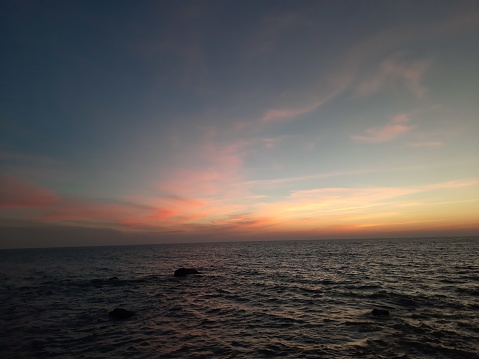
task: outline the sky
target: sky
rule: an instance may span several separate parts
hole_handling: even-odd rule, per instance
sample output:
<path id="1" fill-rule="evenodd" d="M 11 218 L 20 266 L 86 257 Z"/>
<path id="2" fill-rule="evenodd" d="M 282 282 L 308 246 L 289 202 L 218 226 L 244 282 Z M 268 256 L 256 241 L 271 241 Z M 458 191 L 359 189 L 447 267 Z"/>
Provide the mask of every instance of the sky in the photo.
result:
<path id="1" fill-rule="evenodd" d="M 224 241 L 457 236 L 479 235 L 479 1 L 335 1 L 252 0 L 238 1 L 5 1 L 0 2 L 0 248 Z"/>

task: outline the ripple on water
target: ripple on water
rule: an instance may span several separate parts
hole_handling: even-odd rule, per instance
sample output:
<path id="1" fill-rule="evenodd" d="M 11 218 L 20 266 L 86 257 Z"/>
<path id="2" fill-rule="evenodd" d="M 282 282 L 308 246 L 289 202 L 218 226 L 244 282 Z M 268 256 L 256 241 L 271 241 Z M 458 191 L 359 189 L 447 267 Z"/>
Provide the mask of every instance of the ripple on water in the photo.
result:
<path id="1" fill-rule="evenodd" d="M 435 239 L 431 240 L 387 240 L 320 242 L 292 242 L 151 246 L 17 251 L 0 251 L 1 286 L 0 297 L 0 330 L 2 358 L 67 356 L 92 358 L 119 357 L 221 358 L 244 357 L 332 358 L 341 357 L 390 358 L 478 358 L 479 326 L 477 315 L 479 304 L 477 281 L 479 269 L 475 254 L 479 250 L 478 240 Z M 111 320 L 107 313 L 115 307 L 124 307 L 138 314 L 124 322 Z M 197 267 L 205 275 L 177 278 L 171 275 L 180 266 Z M 391 316 L 378 318 L 371 315 L 371 309 L 380 307 L 390 310 Z M 27 259 L 18 267 L 18 255 Z"/>

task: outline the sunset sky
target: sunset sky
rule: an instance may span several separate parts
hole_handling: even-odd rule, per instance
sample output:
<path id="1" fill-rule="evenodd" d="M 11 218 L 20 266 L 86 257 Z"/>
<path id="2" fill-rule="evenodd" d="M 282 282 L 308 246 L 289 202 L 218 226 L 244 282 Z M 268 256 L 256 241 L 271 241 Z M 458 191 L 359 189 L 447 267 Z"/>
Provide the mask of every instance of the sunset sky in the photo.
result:
<path id="1" fill-rule="evenodd" d="M 176 242 L 479 235 L 479 1 L 66 1 L 6 1 L 0 3 L 0 248 Z"/>

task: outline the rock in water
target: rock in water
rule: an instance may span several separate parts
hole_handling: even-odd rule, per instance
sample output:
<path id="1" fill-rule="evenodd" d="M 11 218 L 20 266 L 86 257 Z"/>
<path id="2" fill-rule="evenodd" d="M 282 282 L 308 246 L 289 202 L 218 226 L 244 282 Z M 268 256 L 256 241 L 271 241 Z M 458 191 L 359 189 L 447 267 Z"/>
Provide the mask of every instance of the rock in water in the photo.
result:
<path id="1" fill-rule="evenodd" d="M 371 312 L 372 315 L 377 316 L 389 316 L 390 314 L 391 313 L 387 310 L 383 309 L 373 309 Z"/>
<path id="2" fill-rule="evenodd" d="M 192 268 L 179 268 L 174 272 L 174 276 L 179 277 L 183 277 L 189 274 L 199 274 L 199 273 L 196 269 Z"/>
<path id="3" fill-rule="evenodd" d="M 123 308 L 115 308 L 113 311 L 109 312 L 109 316 L 114 319 L 126 319 L 132 317 L 134 314 L 134 312 L 127 310 Z"/>

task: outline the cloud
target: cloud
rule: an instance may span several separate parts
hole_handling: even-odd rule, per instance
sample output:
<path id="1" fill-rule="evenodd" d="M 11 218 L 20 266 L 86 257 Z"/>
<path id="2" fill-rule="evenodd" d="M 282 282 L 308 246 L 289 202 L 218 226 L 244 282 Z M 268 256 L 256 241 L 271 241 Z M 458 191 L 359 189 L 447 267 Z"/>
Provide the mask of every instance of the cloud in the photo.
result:
<path id="1" fill-rule="evenodd" d="M 376 71 L 367 78 L 356 83 L 362 71 L 378 58 L 390 53 L 394 48 L 415 40 L 418 35 L 413 28 L 392 28 L 357 43 L 344 51 L 339 60 L 325 64 L 315 70 L 310 81 L 310 86 L 300 86 L 293 98 L 280 97 L 281 105 L 270 105 L 263 113 L 259 121 L 261 125 L 270 125 L 296 119 L 313 112 L 349 88 L 353 86 L 356 93 L 361 96 L 367 96 L 380 91 L 383 87 L 397 83 L 403 84 L 417 99 L 423 99 L 427 93 L 427 89 L 423 83 L 424 75 L 433 63 L 431 58 L 423 58 L 412 60 L 406 58 L 402 52 L 381 62 Z M 272 36 L 276 41 L 258 41 L 269 50 L 263 52 L 269 52 L 281 38 L 280 34 L 283 29 L 289 29 L 293 26 L 312 26 L 312 31 L 318 30 L 317 24 L 308 22 L 309 15 L 305 13 L 301 15 L 277 17 L 273 23 L 266 26 L 268 37 Z M 423 36 L 424 31 L 419 35 Z"/>
<path id="2" fill-rule="evenodd" d="M 472 30 L 477 27 L 477 21 L 479 14 L 476 7 L 465 11 L 461 11 L 450 17 L 435 20 L 431 23 L 422 23 L 415 26 L 394 26 L 356 43 L 344 52 L 342 56 L 342 62 L 332 64 L 326 73 L 334 73 L 333 81 L 329 82 L 334 84 L 328 96 L 318 96 L 321 100 L 313 101 L 311 105 L 278 107 L 266 111 L 261 119 L 261 123 L 274 123 L 293 119 L 314 111 L 350 87 L 360 96 L 368 96 L 378 92 L 385 87 L 398 83 L 403 85 L 419 100 L 425 99 L 429 89 L 424 85 L 424 77 L 433 64 L 433 58 L 408 59 L 403 52 L 397 53 L 381 62 L 375 72 L 368 78 L 359 81 L 360 74 L 372 63 L 386 54 L 409 43 L 431 38 L 433 39 Z M 318 91 L 310 90 L 306 95 L 311 96 Z M 324 90 L 324 76 L 320 80 L 320 84 Z"/>
<path id="3" fill-rule="evenodd" d="M 362 203 L 381 200 L 417 192 L 416 189 L 407 188 L 385 187 L 371 188 L 325 188 L 309 190 L 301 190 L 292 192 L 291 197 L 293 199 L 309 202 L 312 198 L 316 202 L 324 203 L 328 202 L 343 201 Z"/>
<path id="4" fill-rule="evenodd" d="M 311 90 L 312 93 L 308 94 L 307 97 L 315 99 L 304 105 L 294 106 L 296 105 L 268 109 L 260 119 L 260 124 L 264 125 L 267 124 L 278 123 L 298 118 L 309 113 L 313 112 L 337 96 L 349 87 L 352 81 L 352 77 L 347 69 L 343 69 L 342 71 L 335 71 L 335 76 L 329 76 L 325 86 L 324 79 L 318 84 L 319 88 L 315 90 Z"/>
<path id="5" fill-rule="evenodd" d="M 156 205 L 142 205 L 126 202 L 102 201 L 89 202 L 71 199 L 58 201 L 45 207 L 40 217 L 42 223 L 78 223 L 89 226 L 148 231 L 180 231 L 203 234 L 209 231 L 227 231 L 233 233 L 261 231 L 282 231 L 293 228 L 301 229 L 321 223 L 351 223 L 355 224 L 369 216 L 371 208 L 399 204 L 398 209 L 402 202 L 397 200 L 401 196 L 436 190 L 452 190 L 479 185 L 479 179 L 443 182 L 411 187 L 394 187 L 322 188 L 307 190 L 292 191 L 290 195 L 274 202 L 261 202 L 264 198 L 254 198 L 253 202 L 238 196 L 223 200 L 212 199 L 203 202 L 187 199 L 179 199 L 172 196 L 160 198 Z M 380 215 L 374 212 L 371 216 L 377 219 Z M 394 216 L 394 212 L 389 212 L 388 216 Z"/>
<path id="6" fill-rule="evenodd" d="M 175 228 L 187 222 L 198 220 L 205 217 L 208 213 L 205 207 L 208 203 L 197 199 L 181 197 L 169 194 L 163 197 L 152 199 L 135 198 L 140 202 L 148 202 L 152 203 L 151 207 L 148 211 L 144 211 L 140 213 L 132 214 L 125 218 L 121 219 L 117 222 L 130 228 L 145 229 L 154 229 L 170 227 Z"/>
<path id="7" fill-rule="evenodd" d="M 201 207 L 205 205 L 205 202 L 198 199 L 191 198 L 187 198 L 171 194 L 166 195 L 162 198 L 166 201 L 176 203 L 180 203 L 189 206 L 197 207 Z"/>
<path id="8" fill-rule="evenodd" d="M 214 139 L 209 136 L 200 143 L 192 147 L 189 151 L 184 161 L 171 170 L 167 173 L 161 175 L 161 178 L 156 185 L 157 188 L 174 196 L 197 199 L 203 201 L 202 197 L 209 197 L 222 194 L 225 195 L 229 192 L 236 191 L 238 188 L 234 184 L 239 182 L 242 177 L 243 159 L 243 150 L 247 144 L 245 141 L 238 141 L 228 144 L 217 144 Z"/>
<path id="9" fill-rule="evenodd" d="M 127 230 L 131 229 L 152 231 L 169 229 L 172 230 L 178 230 L 186 222 L 199 219 L 204 216 L 197 207 L 191 208 L 183 203 L 180 205 L 169 205 L 168 201 L 161 203 L 161 205 L 151 206 L 130 202 L 125 202 L 108 200 L 100 201 L 89 201 L 77 199 L 67 199 L 43 208 L 41 213 L 37 216 L 36 220 L 40 223 L 45 224 L 54 224 L 59 225 L 63 223 L 82 225 L 87 227 L 112 228 Z"/>
<path id="10" fill-rule="evenodd" d="M 317 173 L 309 175 L 288 177 L 259 180 L 252 180 L 244 182 L 249 186 L 253 187 L 260 186 L 258 187 L 266 186 L 268 187 L 293 183 L 314 179 L 318 179 L 335 177 L 354 176 L 360 174 L 385 173 L 390 172 L 395 172 L 419 170 L 427 168 L 435 168 L 439 165 L 428 165 L 424 166 L 412 166 L 402 167 L 378 168 L 362 169 L 338 172 L 333 172 Z M 441 167 L 445 165 L 441 163 Z"/>
<path id="11" fill-rule="evenodd" d="M 308 113 L 312 112 L 318 108 L 324 101 L 319 101 L 310 105 L 302 107 L 283 108 L 279 109 L 273 109 L 267 110 L 265 114 L 261 117 L 260 122 L 265 124 L 270 123 L 280 122 L 298 117 Z"/>
<path id="12" fill-rule="evenodd" d="M 273 226 L 275 222 L 274 218 L 256 216 L 250 212 L 245 214 L 236 214 L 223 218 L 214 221 L 213 225 L 222 227 L 237 231 L 247 231 L 252 230 L 256 231 L 262 228 Z"/>
<path id="13" fill-rule="evenodd" d="M 162 224 L 164 220 L 176 215 L 177 211 L 169 209 L 160 208 L 153 211 L 153 213 L 145 216 L 137 217 L 132 217 L 122 218 L 118 220 L 119 223 L 126 225 L 130 227 L 142 227 Z"/>
<path id="14" fill-rule="evenodd" d="M 281 137 L 269 138 L 263 138 L 259 139 L 259 142 L 267 149 L 271 149 L 275 148 L 278 144 L 286 138 L 286 136 L 279 136 Z"/>
<path id="15" fill-rule="evenodd" d="M 0 174 L 0 208 L 18 208 L 41 207 L 51 204 L 53 202 L 60 200 L 60 198 L 51 191 L 47 189 L 40 188 L 33 185 L 28 182 L 14 176 L 6 174 Z"/>
<path id="16" fill-rule="evenodd" d="M 361 135 L 351 135 L 350 137 L 354 140 L 358 142 L 367 143 L 380 143 L 390 141 L 395 139 L 401 135 L 405 133 L 410 131 L 413 127 L 406 124 L 410 122 L 410 118 L 406 115 L 402 114 L 395 117 L 390 120 L 388 124 L 382 127 L 375 127 L 368 129 Z"/>
<path id="17" fill-rule="evenodd" d="M 427 93 L 427 88 L 422 84 L 424 75 L 431 65 L 433 60 L 429 59 L 421 59 L 414 61 L 401 60 L 400 55 L 396 56 L 386 60 L 381 63 L 377 72 L 369 78 L 359 83 L 356 88 L 356 93 L 361 96 L 367 96 L 376 93 L 384 87 L 399 81 L 403 83 L 415 96 L 417 99 L 421 99 L 425 97 Z"/>
<path id="18" fill-rule="evenodd" d="M 307 190 L 292 191 L 289 196 L 280 201 L 272 202 L 257 203 L 254 208 L 254 215 L 259 218 L 267 218 L 274 219 L 274 229 L 279 231 L 284 230 L 306 230 L 316 228 L 326 229 L 332 226 L 344 225 L 359 228 L 370 226 L 387 226 L 390 220 L 404 220 L 410 217 L 410 207 L 425 206 L 430 206 L 430 204 L 416 201 L 411 202 L 412 196 L 417 194 L 439 190 L 454 191 L 479 185 L 479 179 L 470 179 L 459 181 L 453 181 L 406 187 L 339 187 L 319 188 Z"/>
<path id="19" fill-rule="evenodd" d="M 458 188 L 474 186 L 478 186 L 479 184 L 479 179 L 463 179 L 465 180 L 460 180 L 450 181 L 434 184 L 425 185 L 425 186 L 418 187 L 419 190 L 424 191 L 443 189 L 454 189 Z"/>

